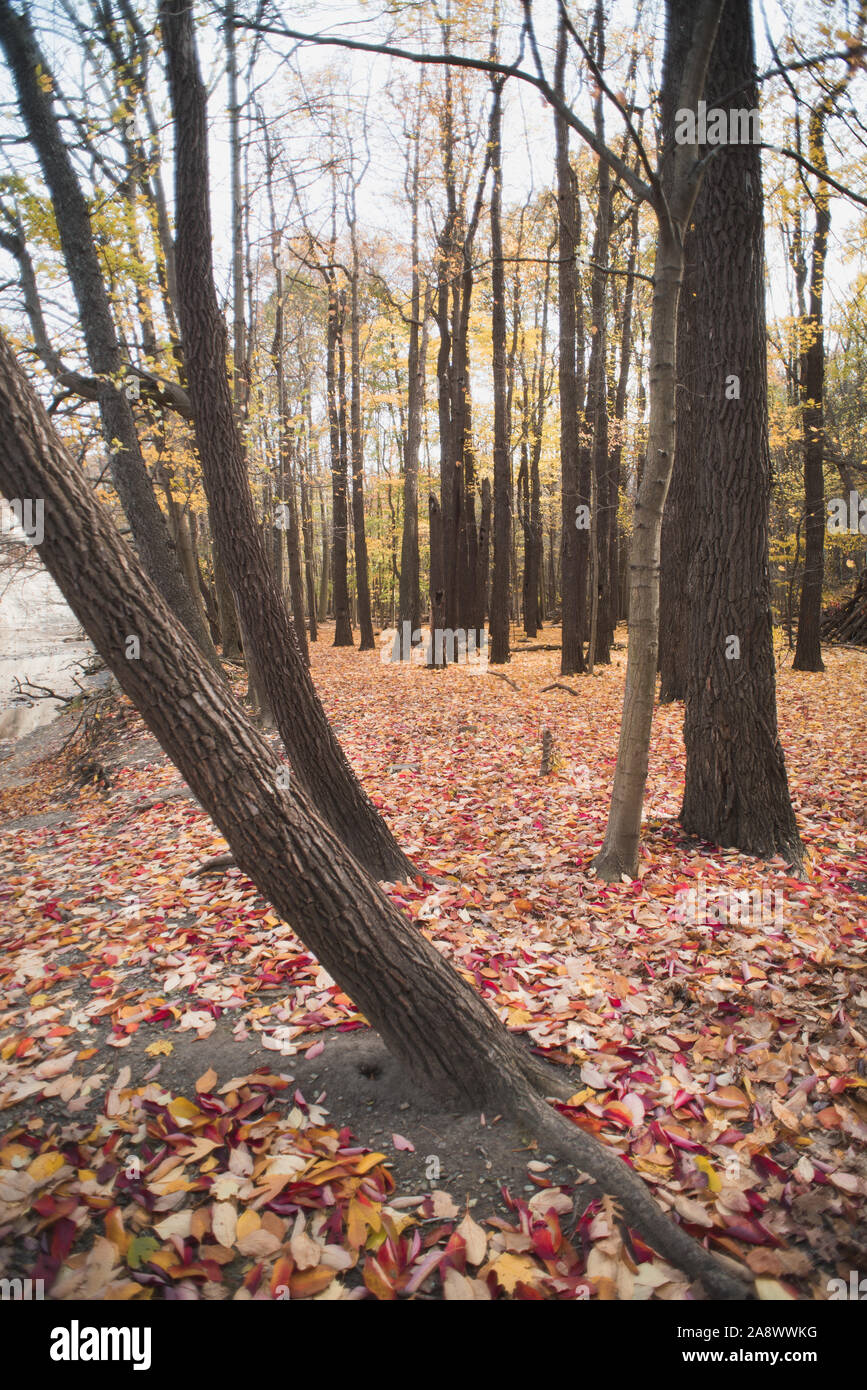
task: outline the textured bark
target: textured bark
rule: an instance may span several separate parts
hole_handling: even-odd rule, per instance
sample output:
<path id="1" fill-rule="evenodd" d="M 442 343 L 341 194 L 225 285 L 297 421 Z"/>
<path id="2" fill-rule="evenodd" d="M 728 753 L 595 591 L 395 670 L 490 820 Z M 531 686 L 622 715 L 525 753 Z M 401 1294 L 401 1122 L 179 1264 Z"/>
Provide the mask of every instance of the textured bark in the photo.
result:
<path id="1" fill-rule="evenodd" d="M 755 144 L 725 145 L 709 164 L 694 217 L 694 296 L 688 303 L 692 397 L 695 404 L 686 465 L 695 482 L 694 505 L 700 523 L 694 536 L 689 599 L 689 646 L 685 715 L 686 779 L 681 821 L 686 830 L 706 840 L 765 857 L 780 853 L 796 861 L 801 851 L 777 728 L 768 549 L 771 478 L 768 436 L 763 213 L 760 152 Z M 730 92 L 733 108 L 757 107 L 750 0 L 727 0 L 708 71 L 708 104 Z M 739 379 L 739 398 L 726 399 L 726 382 L 735 373 Z M 740 642 L 739 657 L 731 658 L 731 638 Z"/>
<path id="2" fill-rule="evenodd" d="M 506 339 L 507 333 L 501 216 L 502 208 L 501 126 L 502 122 L 501 83 L 495 83 L 491 123 L 492 187 L 490 208 L 492 261 L 492 323 L 494 403 L 493 568 L 490 602 L 490 661 L 494 664 L 507 663 L 510 656 L 509 590 L 512 535 L 512 484 L 509 451 L 510 424 L 508 414 L 506 368 Z"/>
<path id="3" fill-rule="evenodd" d="M 698 197 L 684 247 L 684 275 L 678 309 L 677 351 L 677 433 L 673 473 L 664 511 L 661 547 L 659 661 L 661 703 L 686 700 L 689 659 L 690 610 L 693 601 L 690 575 L 701 519 L 697 511 L 695 470 L 699 467 L 708 406 L 700 390 L 702 366 L 708 347 L 702 336 L 707 322 L 696 313 L 704 269 L 699 256 L 697 227 L 706 222 L 709 206 L 703 185 Z M 689 40 L 688 16 L 674 42 L 684 51 L 678 60 L 682 63 Z"/>
<path id="4" fill-rule="evenodd" d="M 167 0 L 160 12 L 168 59 L 168 72 L 176 135 L 176 249 L 180 317 L 199 452 L 215 538 L 226 565 L 242 627 L 256 660 L 255 664 L 296 777 L 309 790 L 321 814 L 370 872 L 381 878 L 401 877 L 413 870 L 356 779 L 327 720 L 298 647 L 293 626 L 269 568 L 252 501 L 243 450 L 226 375 L 227 336 L 214 289 L 208 195 L 206 100 L 198 69 L 191 12 L 180 0 Z"/>
<path id="5" fill-rule="evenodd" d="M 219 623 L 221 632 L 223 656 L 228 659 L 238 659 L 242 653 L 239 623 L 233 595 L 216 544 L 213 547 L 214 582 L 219 614 Z M 211 521 L 211 531 L 213 536 L 213 525 Z"/>
<path id="6" fill-rule="evenodd" d="M 569 154 L 569 126 L 558 114 L 555 119 L 558 227 L 559 379 L 562 524 L 562 565 L 561 569 L 562 619 L 561 675 L 569 675 L 584 671 L 583 649 L 584 583 L 582 555 L 586 548 L 576 526 L 579 491 L 578 386 L 576 368 L 577 341 L 576 326 L 576 303 L 578 288 L 576 260 L 576 229 L 577 201 Z M 555 83 L 559 93 L 563 90 L 568 31 L 560 20 Z"/>
<path id="7" fill-rule="evenodd" d="M 4 0 L 0 0 L 0 41 L 15 84 L 22 121 L 39 161 L 52 201 L 62 251 L 78 309 L 90 367 L 96 378 L 96 393 L 112 480 L 145 568 L 175 612 L 217 670 L 220 666 L 206 623 L 184 578 L 165 518 L 160 509 L 144 463 L 131 407 L 120 382 L 125 370 L 92 228 L 87 201 L 64 143 L 53 100 L 50 71 L 36 41 L 28 16 L 19 14 Z"/>

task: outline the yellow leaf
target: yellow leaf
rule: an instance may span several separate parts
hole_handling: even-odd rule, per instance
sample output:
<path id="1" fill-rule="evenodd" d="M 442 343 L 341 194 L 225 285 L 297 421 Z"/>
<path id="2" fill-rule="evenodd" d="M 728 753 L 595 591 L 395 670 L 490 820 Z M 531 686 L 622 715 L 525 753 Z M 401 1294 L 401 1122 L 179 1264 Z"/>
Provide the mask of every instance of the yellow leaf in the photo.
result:
<path id="1" fill-rule="evenodd" d="M 260 1228 L 261 1224 L 261 1220 L 257 1212 L 247 1209 L 238 1219 L 236 1231 L 236 1240 L 241 1240 Z"/>
<path id="2" fill-rule="evenodd" d="M 149 1044 L 145 1047 L 145 1051 L 149 1056 L 170 1055 L 173 1050 L 173 1043 L 166 1039 L 159 1039 Z"/>
<path id="3" fill-rule="evenodd" d="M 63 1166 L 65 1161 L 63 1155 L 57 1152 L 38 1155 L 29 1165 L 27 1171 L 29 1176 L 37 1183 L 42 1183 L 46 1181 Z"/>
<path id="4" fill-rule="evenodd" d="M 533 1260 L 526 1256 L 514 1255 L 507 1252 L 502 1254 L 490 1265 L 480 1272 L 480 1277 L 484 1278 L 485 1271 L 491 1268 L 495 1271 L 498 1281 L 507 1293 L 512 1293 L 519 1281 L 532 1284 L 540 1272 Z"/>
<path id="5" fill-rule="evenodd" d="M 707 1176 L 709 1189 L 715 1193 L 720 1191 L 722 1187 L 722 1183 L 708 1158 L 701 1155 L 695 1155 L 694 1160 L 696 1164 Z"/>
<path id="6" fill-rule="evenodd" d="M 183 1097 L 175 1097 L 169 1104 L 167 1108 L 174 1118 L 179 1121 L 184 1120 L 189 1120 L 197 1116 L 201 1113 L 198 1108 L 190 1101 Z"/>

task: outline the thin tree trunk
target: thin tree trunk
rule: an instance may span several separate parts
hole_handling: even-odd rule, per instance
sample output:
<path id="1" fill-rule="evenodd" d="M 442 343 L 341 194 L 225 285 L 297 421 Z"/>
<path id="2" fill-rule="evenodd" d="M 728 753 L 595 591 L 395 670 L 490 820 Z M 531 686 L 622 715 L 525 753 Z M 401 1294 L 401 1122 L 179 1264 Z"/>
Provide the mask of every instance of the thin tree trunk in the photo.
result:
<path id="1" fill-rule="evenodd" d="M 357 601 L 360 636 L 359 651 L 373 650 L 375 646 L 371 610 L 368 557 L 365 527 L 364 494 L 364 457 L 361 412 L 361 364 L 359 310 L 359 263 L 356 230 L 355 193 L 353 186 L 351 201 L 350 227 L 352 250 L 352 270 L 350 286 L 350 369 L 351 387 L 350 410 L 350 453 L 352 476 L 352 500 Z"/>
<path id="2" fill-rule="evenodd" d="M 647 777 L 658 655 L 660 542 L 663 511 L 670 481 L 676 442 L 676 352 L 678 303 L 683 270 L 683 239 L 701 182 L 693 168 L 696 158 L 696 143 L 673 144 L 673 119 L 667 119 L 664 128 L 662 189 L 668 189 L 665 204 L 658 191 L 653 197 L 658 226 L 650 342 L 649 428 L 645 461 L 636 501 L 630 559 L 629 639 L 625 693 L 612 797 L 603 846 L 593 862 L 601 878 L 610 881 L 637 874 L 642 811 Z M 692 0 L 668 0 L 665 73 L 663 79 L 664 111 L 673 115 L 675 109 L 697 109 L 724 0 L 704 0 L 697 11 Z M 673 64 L 672 39 L 685 14 L 691 16 L 691 42 L 681 79 Z"/>
<path id="3" fill-rule="evenodd" d="M 576 199 L 573 174 L 569 157 L 569 127 L 561 116 L 555 115 L 558 229 L 559 374 L 561 478 L 562 527 L 561 606 L 562 637 L 561 675 L 570 675 L 583 671 L 583 606 L 579 590 L 582 586 L 581 557 L 578 523 L 584 519 L 579 513 L 578 440 L 578 387 L 576 367 L 577 344 L 576 325 L 577 272 L 576 259 Z M 558 37 L 555 84 L 558 95 L 563 93 L 568 31 L 561 16 Z"/>
<path id="4" fill-rule="evenodd" d="M 350 614 L 348 576 L 348 527 L 347 462 L 345 442 L 345 403 L 341 409 L 342 396 L 340 362 L 344 357 L 342 347 L 343 310 L 333 272 L 329 274 L 326 381 L 331 453 L 332 507 L 331 567 L 335 621 L 334 647 L 354 645 Z"/>
<path id="5" fill-rule="evenodd" d="M 493 568 L 490 602 L 490 662 L 504 665 L 510 658 L 509 589 L 512 535 L 511 498 L 512 481 L 509 454 L 509 431 L 506 370 L 506 339 L 507 333 L 501 216 L 502 206 L 501 128 L 502 124 L 501 82 L 495 80 L 490 129 L 492 184 L 490 208 L 492 261 L 492 323 L 494 403 Z"/>
<path id="6" fill-rule="evenodd" d="M 809 313 L 801 329 L 803 347 L 800 358 L 799 382 L 803 438 L 805 508 L 805 556 L 793 670 L 819 672 L 825 670 L 821 652 L 821 615 L 824 574 L 825 506 L 824 479 L 824 387 L 825 363 L 823 298 L 825 269 L 831 220 L 830 189 L 820 181 L 814 194 L 815 220 L 811 259 Z M 823 102 L 810 116 L 810 160 L 820 168 L 826 167 L 824 140 L 825 106 Z"/>

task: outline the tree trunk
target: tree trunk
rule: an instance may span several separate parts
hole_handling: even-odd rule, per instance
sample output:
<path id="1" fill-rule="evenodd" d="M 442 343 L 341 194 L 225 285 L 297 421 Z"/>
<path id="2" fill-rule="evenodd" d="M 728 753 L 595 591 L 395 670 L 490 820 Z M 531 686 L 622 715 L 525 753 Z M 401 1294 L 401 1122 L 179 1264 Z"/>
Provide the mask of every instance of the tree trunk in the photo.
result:
<path id="1" fill-rule="evenodd" d="M 348 528 L 347 461 L 345 443 L 345 428 L 341 430 L 340 369 L 343 309 L 339 297 L 334 273 L 330 271 L 328 303 L 326 383 L 331 454 L 332 510 L 331 568 L 335 619 L 334 647 L 354 645 L 350 615 L 348 577 Z"/>
<path id="2" fill-rule="evenodd" d="M 801 850 L 777 727 L 768 548 L 771 478 L 768 436 L 763 214 L 760 151 L 754 144 L 724 146 L 709 163 L 693 219 L 694 295 L 688 302 L 690 389 L 696 406 L 684 461 L 695 482 L 694 506 L 701 523 L 694 534 L 685 715 L 686 780 L 681 822 L 687 831 L 713 843 L 766 857 L 779 853 L 798 861 Z M 707 75 L 709 99 L 730 93 L 733 107 L 755 109 L 758 103 L 750 0 L 727 0 Z"/>
<path id="3" fill-rule="evenodd" d="M 495 82 L 490 134 L 492 165 L 492 187 L 490 209 L 492 261 L 492 323 L 494 404 L 493 567 L 490 604 L 490 662 L 502 665 L 510 660 L 509 590 L 512 535 L 511 499 L 512 483 L 509 453 L 509 426 L 507 398 L 506 361 L 507 332 L 501 216 L 502 204 L 501 131 L 502 118 L 501 99 L 502 83 Z"/>
<path id="4" fill-rule="evenodd" d="M 823 300 L 825 265 L 831 221 L 829 187 L 819 181 L 814 197 L 815 219 L 811 263 L 809 313 L 801 329 L 803 347 L 800 356 L 799 389 L 803 427 L 805 510 L 805 554 L 797 633 L 793 670 L 819 672 L 825 669 L 821 654 L 821 616 L 824 573 L 824 543 L 826 522 L 824 484 L 824 385 L 825 363 Z M 826 167 L 824 140 L 825 106 L 821 103 L 810 118 L 810 159 L 819 168 Z"/>
<path id="5" fill-rule="evenodd" d="M 569 126 L 558 114 L 555 120 L 558 224 L 559 377 L 562 527 L 562 565 L 561 569 L 562 625 L 561 675 L 569 675 L 584 671 L 582 622 L 584 607 L 580 590 L 583 586 L 582 546 L 578 524 L 586 518 L 579 516 L 578 411 L 576 308 L 577 291 L 576 242 L 577 199 L 569 156 Z M 556 86 L 559 93 L 563 91 L 567 42 L 567 30 L 561 17 L 558 36 Z"/>
<path id="6" fill-rule="evenodd" d="M 409 622 L 411 633 L 421 627 L 420 570 L 418 516 L 418 475 L 425 388 L 425 370 L 428 333 L 427 326 L 430 307 L 427 290 L 424 296 L 424 313 L 422 309 L 421 279 L 419 268 L 419 194 L 421 139 L 417 128 L 414 148 L 410 194 L 411 208 L 411 251 L 412 269 L 409 342 L 407 366 L 407 422 L 404 459 L 404 504 L 398 606 L 398 628 L 401 632 L 403 622 Z"/>
<path id="7" fill-rule="evenodd" d="M 364 457 L 361 414 L 361 367 L 358 286 L 359 274 L 359 262 L 356 238 L 355 205 L 353 189 L 351 218 L 352 268 L 350 299 L 350 366 L 351 388 L 350 411 L 350 452 L 352 475 L 352 500 L 358 616 L 360 632 L 359 651 L 373 650 L 375 646 L 371 609 L 368 557 L 365 527 L 364 498 Z"/>
<path id="8" fill-rule="evenodd" d="M 52 201 L 62 251 L 78 309 L 89 362 L 98 383 L 98 403 L 112 479 L 145 569 L 216 670 L 222 670 L 205 621 L 184 578 L 165 518 L 158 505 L 141 451 L 131 406 L 120 383 L 124 367 L 108 295 L 94 239 L 87 202 L 64 142 L 52 99 L 53 82 L 27 15 L 18 15 L 5 0 L 0 0 L 0 41 L 15 83 L 22 120 L 38 158 Z"/>
<path id="9" fill-rule="evenodd" d="M 199 75 L 191 10 L 179 0 L 166 0 L 160 11 L 167 54 L 176 143 L 176 247 L 180 318 L 198 446 L 216 541 L 226 564 L 243 630 L 247 632 L 284 746 L 291 758 L 296 779 L 306 787 L 324 817 L 369 871 L 381 879 L 412 874 L 412 868 L 356 779 L 327 720 L 298 647 L 293 625 L 270 573 L 253 506 L 245 460 L 226 376 L 227 332 L 217 304 L 211 257 L 212 240 L 208 199 L 207 127 L 204 89 Z"/>
<path id="10" fill-rule="evenodd" d="M 637 874 L 641 822 L 648 767 L 658 655 L 660 542 L 663 510 L 670 481 L 676 442 L 676 348 L 678 303 L 683 270 L 683 238 L 701 182 L 693 167 L 696 159 L 695 141 L 675 146 L 671 120 L 664 128 L 662 193 L 653 195 L 658 228 L 654 273 L 653 305 L 650 337 L 649 420 L 646 456 L 636 501 L 630 559 L 629 637 L 625 693 L 613 789 L 604 843 L 594 862 L 600 877 L 611 882 Z M 708 0 L 697 10 L 691 0 L 668 0 L 663 110 L 697 108 L 724 0 Z M 692 38 L 681 78 L 673 61 L 673 37 L 688 15 Z"/>

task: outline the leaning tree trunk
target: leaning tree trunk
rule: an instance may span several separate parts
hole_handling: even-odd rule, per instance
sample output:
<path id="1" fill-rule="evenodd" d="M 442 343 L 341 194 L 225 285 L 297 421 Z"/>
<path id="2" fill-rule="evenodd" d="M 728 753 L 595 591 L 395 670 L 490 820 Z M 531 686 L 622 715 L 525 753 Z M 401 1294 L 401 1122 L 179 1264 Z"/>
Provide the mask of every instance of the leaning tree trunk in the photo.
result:
<path id="1" fill-rule="evenodd" d="M 0 339 L 0 489 L 13 496 L 32 490 L 45 500 L 46 528 L 38 552 L 92 641 L 229 844 L 237 863 L 358 1006 L 419 1084 L 468 1108 L 508 1112 L 539 1136 L 540 1149 L 553 1151 L 591 1175 L 620 1202 L 626 1219 L 665 1257 L 721 1297 L 746 1297 L 747 1288 L 663 1212 L 628 1163 L 550 1108 L 541 1097 L 559 1088 L 552 1074 L 506 1030 L 475 990 L 371 881 L 315 809 L 299 781 L 285 790 L 279 762 L 173 617 L 96 500 L 83 475 L 72 464 L 4 339 Z M 128 633 L 141 636 L 140 660 L 125 659 Z"/>
<path id="2" fill-rule="evenodd" d="M 144 566 L 164 597 L 216 669 L 221 669 L 204 617 L 185 581 L 164 515 L 160 509 L 143 459 L 132 410 L 121 383 L 124 366 L 86 199 L 62 135 L 52 98 L 53 84 L 27 15 L 18 15 L 5 0 L 0 0 L 0 40 L 15 83 L 22 120 L 38 157 L 51 197 L 64 260 L 78 308 L 89 362 L 98 383 L 98 404 L 112 480 Z"/>
<path id="3" fill-rule="evenodd" d="M 777 725 L 768 546 L 771 482 L 768 435 L 763 213 L 760 152 L 754 143 L 724 146 L 709 163 L 694 216 L 695 275 L 688 310 L 691 345 L 689 390 L 695 406 L 684 463 L 695 484 L 695 514 L 700 520 L 693 537 L 685 716 L 686 778 L 681 821 L 687 831 L 709 841 L 754 855 L 799 858 L 801 851 Z M 750 0 L 728 0 L 720 24 L 708 74 L 709 99 L 730 93 L 733 106 L 754 109 L 758 103 Z"/>
<path id="4" fill-rule="evenodd" d="M 370 872 L 385 879 L 412 874 L 412 868 L 358 782 L 328 722 L 301 655 L 283 597 L 274 583 L 255 514 L 244 454 L 226 374 L 227 335 L 214 288 L 211 248 L 205 95 L 198 68 L 191 10 L 178 0 L 166 0 L 160 12 L 168 59 L 168 72 L 176 135 L 176 249 L 180 320 L 200 459 L 217 546 L 223 558 L 236 601 L 245 645 L 251 650 L 280 734 L 298 780 L 304 783 L 323 817 Z"/>

